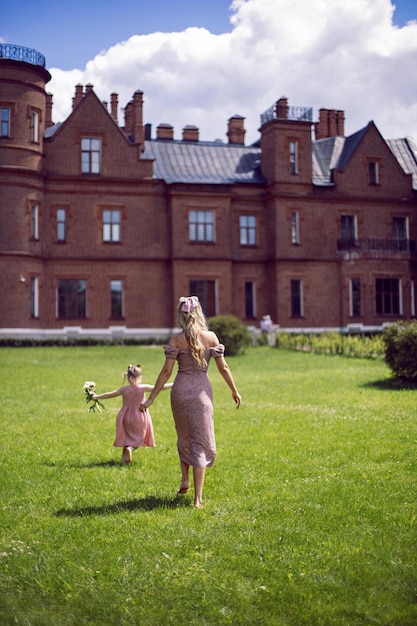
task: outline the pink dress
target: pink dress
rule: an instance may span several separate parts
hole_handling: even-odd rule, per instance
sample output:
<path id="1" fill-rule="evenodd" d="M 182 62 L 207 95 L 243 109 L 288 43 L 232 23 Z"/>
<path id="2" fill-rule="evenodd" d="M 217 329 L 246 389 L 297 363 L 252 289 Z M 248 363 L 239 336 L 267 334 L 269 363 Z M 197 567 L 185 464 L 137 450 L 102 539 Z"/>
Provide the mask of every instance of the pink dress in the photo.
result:
<path id="1" fill-rule="evenodd" d="M 205 350 L 204 355 L 207 363 L 205 367 L 198 366 L 188 350 L 183 350 L 170 346 L 164 346 L 165 357 L 178 360 L 178 371 L 171 392 L 171 404 L 177 435 L 177 446 L 180 459 L 190 466 L 202 468 L 213 466 L 216 454 L 216 447 L 214 431 L 214 415 L 212 399 L 212 388 L 207 373 L 210 357 L 218 358 L 224 355 L 224 345 L 219 345 Z"/>
<path id="2" fill-rule="evenodd" d="M 134 448 L 145 446 L 155 446 L 155 443 L 152 420 L 148 410 L 144 412 L 139 411 L 139 407 L 145 398 L 145 392 L 142 385 L 130 385 L 119 388 L 124 402 L 116 418 L 116 437 L 113 445 L 119 447 L 130 446 Z"/>

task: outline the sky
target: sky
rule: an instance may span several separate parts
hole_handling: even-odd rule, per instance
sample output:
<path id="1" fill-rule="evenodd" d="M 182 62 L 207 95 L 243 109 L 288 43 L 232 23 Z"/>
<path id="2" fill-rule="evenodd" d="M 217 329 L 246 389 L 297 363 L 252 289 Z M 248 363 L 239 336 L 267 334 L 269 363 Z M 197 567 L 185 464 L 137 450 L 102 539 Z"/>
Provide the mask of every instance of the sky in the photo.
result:
<path id="1" fill-rule="evenodd" d="M 75 0 L 58 4 L 55 0 L 20 0 L 3 6 L 0 21 L 0 41 L 36 49 L 46 57 L 46 66 L 52 77 L 45 89 L 53 95 L 53 122 L 64 121 L 70 113 L 76 85 L 91 83 L 99 99 L 110 102 L 110 93 L 118 93 L 119 124 L 123 125 L 123 110 L 137 89 L 144 93 L 144 123 L 151 123 L 153 137 L 160 122 L 174 126 L 174 139 L 180 139 L 184 125 L 192 124 L 200 128 L 200 140 L 226 139 L 227 120 L 235 114 L 245 117 L 246 143 L 250 144 L 259 138 L 260 116 L 282 96 L 287 96 L 290 105 L 312 107 L 315 122 L 320 108 L 345 110 L 345 135 L 356 132 L 373 120 L 385 138 L 412 136 L 417 143 L 417 0 L 125 0 L 119 3 L 114 0 Z"/>

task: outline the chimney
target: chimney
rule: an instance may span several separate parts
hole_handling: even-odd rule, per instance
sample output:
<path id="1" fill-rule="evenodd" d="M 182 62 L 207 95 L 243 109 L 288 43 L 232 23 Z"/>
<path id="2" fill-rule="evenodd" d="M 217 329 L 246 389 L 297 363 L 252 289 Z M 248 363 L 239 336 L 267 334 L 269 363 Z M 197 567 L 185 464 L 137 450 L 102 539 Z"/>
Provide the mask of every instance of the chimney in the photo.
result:
<path id="1" fill-rule="evenodd" d="M 193 125 L 186 125 L 183 129 L 183 135 L 182 137 L 183 141 L 196 142 L 200 141 L 199 140 L 199 128 Z"/>
<path id="2" fill-rule="evenodd" d="M 93 90 L 93 85 L 90 83 L 88 83 L 85 88 L 85 92 L 86 94 L 91 91 Z"/>
<path id="3" fill-rule="evenodd" d="M 114 120 L 118 123 L 118 96 L 116 93 L 112 93 L 111 96 L 111 114 Z"/>
<path id="4" fill-rule="evenodd" d="M 124 114 L 125 124 L 124 129 L 127 134 L 130 135 L 132 134 L 133 122 L 133 103 L 131 100 L 126 106 L 124 110 Z"/>
<path id="5" fill-rule="evenodd" d="M 148 123 L 146 123 L 144 129 L 145 127 L 145 140 L 151 140 L 152 138 L 152 124 Z"/>
<path id="6" fill-rule="evenodd" d="M 276 118 L 279 119 L 287 119 L 289 110 L 288 103 L 288 98 L 284 96 L 283 96 L 277 101 L 276 106 Z"/>
<path id="7" fill-rule="evenodd" d="M 336 131 L 338 136 L 344 136 L 345 133 L 344 128 L 344 122 L 345 118 L 343 110 L 340 110 L 336 111 Z"/>
<path id="8" fill-rule="evenodd" d="M 330 137 L 339 136 L 344 136 L 344 111 L 338 110 L 321 108 L 319 111 L 319 120 L 315 125 L 315 139 L 317 140 Z"/>
<path id="9" fill-rule="evenodd" d="M 45 117 L 45 128 L 49 128 L 49 127 L 53 126 L 52 116 L 53 98 L 52 94 L 47 92 L 46 96 Z"/>
<path id="10" fill-rule="evenodd" d="M 133 100 L 133 109 L 132 132 L 133 140 L 135 144 L 139 144 L 143 146 L 144 142 L 143 112 L 143 92 L 139 90 L 134 93 Z"/>
<path id="11" fill-rule="evenodd" d="M 245 118 L 239 115 L 236 115 L 228 119 L 228 129 L 227 136 L 230 144 L 244 145 L 245 135 L 246 132 L 244 126 L 244 122 Z"/>
<path id="12" fill-rule="evenodd" d="M 83 97 L 83 87 L 81 84 L 77 84 L 75 88 L 75 95 L 72 101 L 72 108 L 74 109 L 81 101 Z"/>
<path id="13" fill-rule="evenodd" d="M 158 125 L 157 130 L 157 139 L 161 140 L 173 140 L 174 136 L 174 128 L 170 124 L 162 123 Z"/>

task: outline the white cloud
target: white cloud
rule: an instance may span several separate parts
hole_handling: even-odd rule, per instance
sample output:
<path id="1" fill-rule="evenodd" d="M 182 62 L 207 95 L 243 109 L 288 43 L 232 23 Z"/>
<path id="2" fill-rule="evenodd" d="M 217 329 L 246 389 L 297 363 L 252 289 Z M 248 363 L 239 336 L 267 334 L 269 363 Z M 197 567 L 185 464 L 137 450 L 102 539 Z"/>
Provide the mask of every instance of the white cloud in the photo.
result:
<path id="1" fill-rule="evenodd" d="M 124 107 L 138 88 L 144 92 L 144 121 L 153 124 L 153 132 L 160 122 L 173 124 L 178 139 L 185 124 L 198 125 L 201 140 L 225 139 L 227 119 L 236 113 L 246 117 L 247 143 L 257 140 L 260 115 L 282 95 L 287 95 L 290 104 L 314 107 L 314 120 L 320 107 L 344 109 L 346 117 L 346 133 L 355 132 L 373 118 L 384 137 L 413 136 L 417 141 L 417 22 L 411 22 L 401 29 L 392 24 L 393 5 L 387 0 L 234 0 L 232 4 L 231 33 L 215 35 L 202 28 L 189 28 L 182 32 L 137 35 L 100 53 L 81 70 L 64 71 L 56 68 L 50 69 L 53 79 L 46 88 L 54 94 L 54 121 L 62 121 L 70 112 L 75 85 L 92 83 L 99 98 L 109 101 L 111 92 L 119 93 L 119 106 Z"/>

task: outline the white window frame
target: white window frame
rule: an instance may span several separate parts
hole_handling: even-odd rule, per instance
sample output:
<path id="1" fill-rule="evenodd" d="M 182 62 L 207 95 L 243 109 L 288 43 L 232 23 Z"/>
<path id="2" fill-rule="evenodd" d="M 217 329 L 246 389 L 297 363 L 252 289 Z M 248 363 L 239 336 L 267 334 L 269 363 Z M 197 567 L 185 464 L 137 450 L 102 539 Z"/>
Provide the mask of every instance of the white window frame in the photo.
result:
<path id="1" fill-rule="evenodd" d="M 39 143 L 40 132 L 39 131 L 40 116 L 39 111 L 33 110 L 31 112 L 31 141 L 34 143 Z"/>
<path id="2" fill-rule="evenodd" d="M 362 287 L 361 282 L 359 277 L 349 278 L 349 316 L 352 317 L 356 317 L 361 316 L 362 312 L 362 306 L 361 297 L 360 300 L 360 313 L 358 314 L 354 314 L 353 309 L 353 283 L 354 279 L 359 281 L 360 292 Z"/>
<path id="3" fill-rule="evenodd" d="M 82 174 L 93 174 L 95 175 L 100 174 L 101 168 L 101 137 L 81 137 L 81 170 Z"/>
<path id="4" fill-rule="evenodd" d="M 0 137 L 10 137 L 10 130 L 11 112 L 9 106 L 0 106 L 0 124 L 1 122 L 0 131 Z"/>
<path id="5" fill-rule="evenodd" d="M 110 282 L 110 319 L 120 319 L 124 318 L 124 287 L 122 279 L 111 279 Z M 113 298 L 112 300 L 113 295 L 116 291 L 120 291 L 120 303 L 121 307 L 120 315 L 114 315 L 112 310 L 113 306 Z M 120 286 L 120 290 L 114 288 L 114 283 L 118 283 Z"/>
<path id="6" fill-rule="evenodd" d="M 255 215 L 250 215 L 244 214 L 239 216 L 240 240 L 240 246 L 256 246 L 257 242 L 257 220 Z"/>
<path id="7" fill-rule="evenodd" d="M 56 234 L 58 242 L 66 242 L 66 229 L 67 213 L 66 208 L 62 207 L 58 207 L 56 214 Z"/>
<path id="8" fill-rule="evenodd" d="M 292 139 L 289 143 L 289 152 L 290 170 L 291 175 L 299 175 L 298 150 L 298 141 Z"/>
<path id="9" fill-rule="evenodd" d="M 377 160 L 373 160 L 371 159 L 368 163 L 369 184 L 372 185 L 379 185 L 379 163 Z"/>
<path id="10" fill-rule="evenodd" d="M 300 243 L 299 232 L 299 212 L 294 210 L 291 214 L 291 243 L 294 244 L 298 244 Z"/>
<path id="11" fill-rule="evenodd" d="M 188 217 L 189 241 L 193 243 L 215 243 L 215 211 L 211 209 L 197 210 L 194 209 L 189 211 Z"/>
<path id="12" fill-rule="evenodd" d="M 32 318 L 39 318 L 39 278 L 36 276 L 32 276 L 30 279 L 30 314 Z"/>
<path id="13" fill-rule="evenodd" d="M 102 213 L 102 234 L 104 243 L 121 243 L 121 213 L 120 209 L 104 209 Z"/>
<path id="14" fill-rule="evenodd" d="M 38 204 L 32 203 L 31 206 L 31 211 L 30 215 L 31 225 L 30 227 L 31 239 L 35 240 L 39 240 L 39 208 Z"/>

